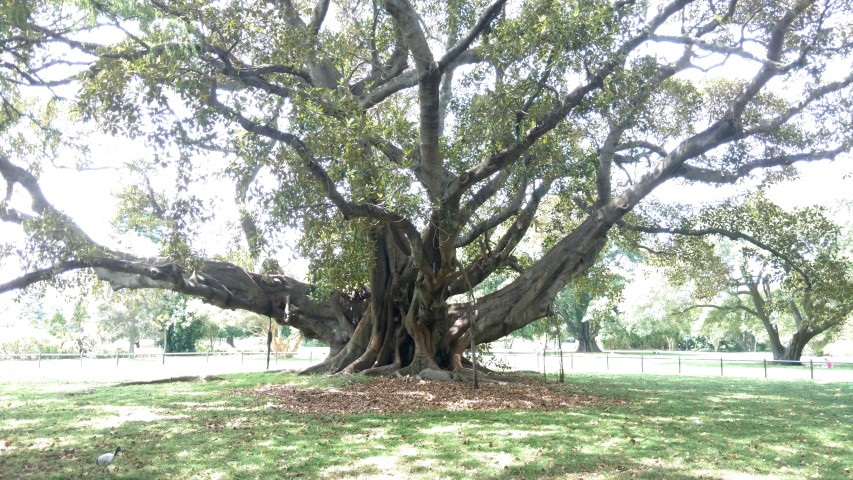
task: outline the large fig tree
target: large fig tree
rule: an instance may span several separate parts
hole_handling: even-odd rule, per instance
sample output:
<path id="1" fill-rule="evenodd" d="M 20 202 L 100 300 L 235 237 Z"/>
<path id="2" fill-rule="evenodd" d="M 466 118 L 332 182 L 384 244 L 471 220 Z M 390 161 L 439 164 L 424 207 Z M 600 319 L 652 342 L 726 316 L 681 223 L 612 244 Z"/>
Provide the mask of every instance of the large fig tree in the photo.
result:
<path id="1" fill-rule="evenodd" d="M 244 309 L 270 316 L 330 345 L 332 356 L 313 371 L 418 371 L 426 367 L 465 370 L 464 350 L 473 342 L 490 342 L 547 315 L 557 292 L 595 263 L 610 230 L 663 182 L 733 183 L 805 161 L 836 158 L 849 152 L 851 139 L 850 0 L 739 1 L 523 0 L 224 1 L 150 0 L 15 1 L 0 15 L 3 134 L 16 135 L 12 126 L 32 122 L 45 134 L 60 135 L 28 111 L 20 93 L 39 86 L 72 109 L 76 120 L 93 122 L 109 134 L 144 139 L 154 161 L 136 169 L 153 178 L 152 167 L 173 173 L 180 188 L 168 197 L 146 181 L 125 191 L 126 218 L 158 224 L 162 255 L 150 257 L 94 241 L 38 186 L 39 165 L 12 142 L 0 146 L 0 170 L 8 186 L 0 217 L 28 234 L 27 248 L 11 251 L 29 271 L 0 285 L 0 292 L 21 288 L 71 270 L 88 270 L 115 288 L 169 288 L 225 308 Z M 201 256 L 196 224 L 215 214 L 193 194 L 212 180 L 202 173 L 214 157 L 228 160 L 220 173 L 233 182 L 246 254 L 240 262 Z M 561 217 L 567 229 L 546 249 L 525 241 L 532 224 L 551 220 L 536 212 L 548 196 L 563 199 L 548 215 Z M 297 238 L 299 253 L 312 261 L 310 285 L 281 274 L 272 260 L 291 237 Z M 483 297 L 465 295 L 498 270 L 517 272 L 511 281 Z"/>

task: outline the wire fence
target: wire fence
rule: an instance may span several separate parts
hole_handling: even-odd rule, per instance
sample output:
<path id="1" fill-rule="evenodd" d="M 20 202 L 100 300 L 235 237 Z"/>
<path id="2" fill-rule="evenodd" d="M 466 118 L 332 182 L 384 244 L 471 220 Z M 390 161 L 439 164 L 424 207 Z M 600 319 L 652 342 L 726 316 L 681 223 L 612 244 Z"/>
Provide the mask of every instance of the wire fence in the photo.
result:
<path id="1" fill-rule="evenodd" d="M 316 347 L 304 347 L 292 353 L 272 352 L 268 359 L 266 351 L 167 353 L 159 352 L 129 353 L 119 352 L 108 354 L 103 353 L 61 354 L 48 353 L 0 354 L 0 380 L 51 379 L 93 381 L 142 381 L 189 375 L 203 375 L 289 369 L 300 370 L 324 360 L 328 354 L 328 348 Z"/>
<path id="2" fill-rule="evenodd" d="M 782 380 L 812 380 L 830 382 L 853 382 L 853 362 L 810 357 L 798 361 L 779 361 L 768 358 L 756 358 L 756 354 L 726 354 L 718 355 L 662 352 L 658 354 L 633 352 L 586 353 L 582 354 L 552 350 L 538 351 L 493 351 L 479 359 L 482 364 L 495 370 L 532 371 L 545 375 L 580 373 L 643 374 L 742 377 Z M 131 354 L 120 352 L 109 354 L 56 354 L 50 353 L 0 354 L 0 380 L 53 379 L 83 381 L 142 381 L 189 375 L 201 375 L 279 370 L 301 370 L 322 361 L 327 357 L 329 350 L 323 347 L 303 347 L 294 353 L 272 352 L 268 360 L 266 351 L 182 353 L 147 352 Z"/>
<path id="3" fill-rule="evenodd" d="M 853 382 L 853 362 L 830 360 L 820 357 L 805 357 L 799 361 L 777 360 L 770 358 L 756 358 L 755 354 L 727 354 L 720 355 L 661 352 L 657 353 L 610 352 L 594 353 L 572 353 L 553 350 L 532 352 L 494 351 L 480 359 L 486 366 L 494 369 L 521 370 L 540 372 L 544 375 L 573 372 L 594 373 L 613 373 L 671 375 L 722 376 L 774 379 L 783 380 L 813 380 L 839 382 Z"/>

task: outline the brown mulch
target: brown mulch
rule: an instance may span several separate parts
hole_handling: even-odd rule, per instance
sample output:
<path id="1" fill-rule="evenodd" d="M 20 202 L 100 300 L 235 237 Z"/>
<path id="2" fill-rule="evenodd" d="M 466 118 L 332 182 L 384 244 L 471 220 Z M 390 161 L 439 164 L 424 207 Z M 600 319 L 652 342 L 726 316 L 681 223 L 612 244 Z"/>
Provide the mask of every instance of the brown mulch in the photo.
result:
<path id="1" fill-rule="evenodd" d="M 398 378 L 375 377 L 364 383 L 352 383 L 339 388 L 302 388 L 290 385 L 269 385 L 254 389 L 238 389 L 235 393 L 253 396 L 266 403 L 266 411 L 279 410 L 308 414 L 407 413 L 428 410 L 448 410 L 452 411 L 469 410 L 492 411 L 510 409 L 545 411 L 561 410 L 605 404 L 626 404 L 624 400 L 583 395 L 560 391 L 554 384 L 532 381 L 521 383 L 481 383 L 477 390 L 469 383 L 444 381 L 408 382 Z"/>

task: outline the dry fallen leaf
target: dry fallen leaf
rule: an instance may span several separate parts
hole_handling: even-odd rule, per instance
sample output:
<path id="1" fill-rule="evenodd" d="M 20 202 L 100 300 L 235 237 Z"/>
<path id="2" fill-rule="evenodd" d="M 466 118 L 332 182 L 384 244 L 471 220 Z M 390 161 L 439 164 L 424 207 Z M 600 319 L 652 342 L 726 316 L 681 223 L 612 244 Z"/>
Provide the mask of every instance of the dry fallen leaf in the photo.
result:
<path id="1" fill-rule="evenodd" d="M 620 400 L 603 398 L 556 390 L 556 385 L 534 380 L 527 380 L 523 383 L 484 383 L 476 390 L 468 383 L 436 381 L 430 382 L 408 383 L 396 378 L 380 377 L 371 379 L 364 383 L 351 384 L 338 388 L 302 388 L 289 385 L 268 385 L 254 389 L 238 389 L 235 393 L 253 396 L 275 405 L 276 409 L 307 414 L 402 413 L 426 410 L 476 410 L 491 411 L 509 409 L 520 409 L 549 411 L 592 406 L 604 403 L 617 404 L 628 402 Z"/>

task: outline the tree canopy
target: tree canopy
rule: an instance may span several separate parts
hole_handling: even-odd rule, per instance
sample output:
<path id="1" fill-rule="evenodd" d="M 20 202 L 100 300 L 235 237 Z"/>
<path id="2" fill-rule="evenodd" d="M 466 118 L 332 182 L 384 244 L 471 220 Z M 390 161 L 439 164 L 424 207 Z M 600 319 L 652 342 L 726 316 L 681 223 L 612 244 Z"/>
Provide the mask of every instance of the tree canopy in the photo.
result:
<path id="1" fill-rule="evenodd" d="M 6 251 L 21 260 L 28 273 L 0 285 L 0 291 L 22 288 L 72 270 L 90 271 L 116 288 L 157 288 L 178 291 L 219 306 L 268 315 L 330 345 L 333 355 L 315 371 L 392 371 L 467 367 L 462 354 L 471 342 L 492 341 L 548 315 L 556 294 L 595 263 L 611 231 L 658 187 L 668 181 L 710 184 L 769 181 L 791 173 L 791 164 L 848 156 L 852 141 L 850 0 L 737 1 L 432 1 L 428 0 L 191 2 L 14 0 L 0 15 L 0 97 L 0 172 L 8 184 L 0 218 L 26 232 L 27 246 Z M 59 206 L 50 203 L 38 183 L 40 162 L 52 161 L 72 139 L 57 129 L 57 110 L 111 135 L 143 139 L 151 157 L 132 162 L 140 183 L 123 190 L 120 223 L 159 242 L 160 254 L 152 258 L 94 241 Z M 231 181 L 242 240 L 229 258 L 206 258 L 197 229 L 215 213 L 197 192 L 216 178 Z M 278 254 L 294 236 L 298 253 L 311 260 L 309 284 L 282 274 Z M 512 279 L 487 296 L 460 297 L 500 271 Z M 558 221 L 560 233 L 541 246 L 529 241 L 531 226 Z M 161 170 L 174 174 L 175 187 L 166 193 L 145 180 Z M 24 92 L 42 88 L 42 103 L 28 100 Z"/>

